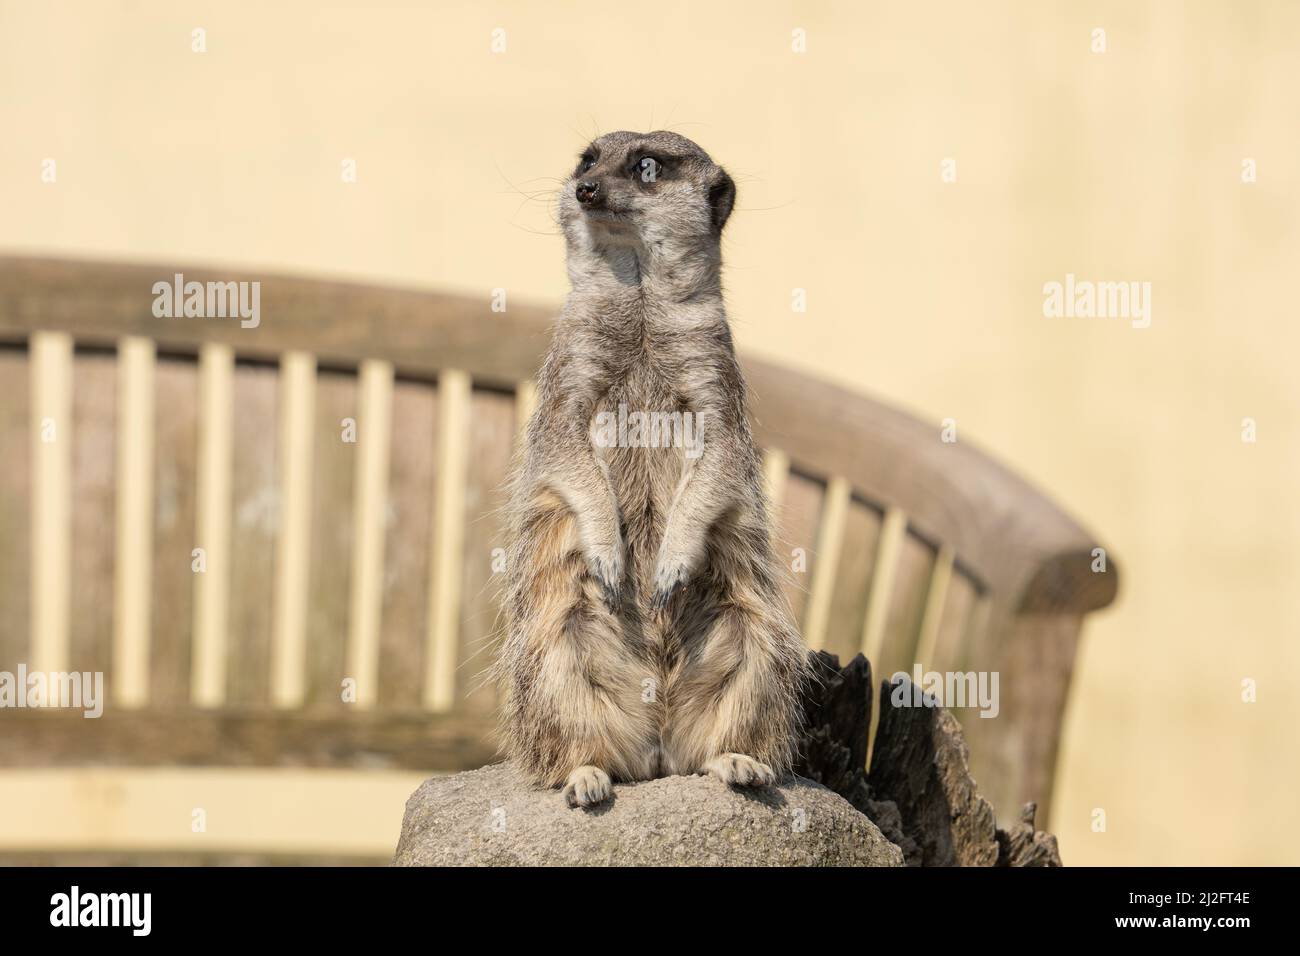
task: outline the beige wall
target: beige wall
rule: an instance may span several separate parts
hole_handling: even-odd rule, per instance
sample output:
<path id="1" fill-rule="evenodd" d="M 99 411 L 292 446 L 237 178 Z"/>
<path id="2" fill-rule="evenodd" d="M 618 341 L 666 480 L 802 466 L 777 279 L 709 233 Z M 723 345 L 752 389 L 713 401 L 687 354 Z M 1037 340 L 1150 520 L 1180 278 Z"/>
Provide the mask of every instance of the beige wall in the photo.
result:
<path id="1" fill-rule="evenodd" d="M 1300 830 L 1293 821 L 1300 764 L 1294 727 L 1300 712 L 1300 392 L 1293 279 L 1300 259 L 1300 5 L 1284 2 L 574 4 L 48 3 L 2 0 L 0 25 L 0 250 L 235 264 L 378 280 L 555 301 L 563 294 L 562 245 L 549 218 L 547 194 L 593 132 L 666 126 L 697 139 L 736 175 L 741 197 L 725 243 L 733 319 L 740 344 L 940 419 L 1036 480 L 1111 545 L 1125 575 L 1120 603 L 1088 627 L 1066 737 L 1054 819 L 1069 863 L 1300 863 Z M 1153 282 L 1153 324 L 1139 330 L 1120 320 L 1044 319 L 1041 286 L 1070 272 L 1085 279 Z M 208 53 L 191 53 L 191 28 L 206 28 Z M 57 159 L 57 184 L 39 182 L 42 159 Z M 1242 678 L 1258 681 L 1258 703 L 1240 702 Z M 789 310 L 793 287 L 807 289 L 807 314 Z M 342 159 L 358 161 L 359 182 L 340 182 Z M 807 29 L 807 53 L 790 52 L 792 28 Z M 1089 52 L 1093 27 L 1106 29 L 1107 53 Z M 1258 183 L 1240 182 L 1244 157 L 1257 160 Z M 1258 421 L 1258 442 L 1241 442 L 1242 418 Z M 1108 832 L 1090 832 L 1092 808 L 1105 808 Z M 507 51 L 489 52 L 492 28 L 506 29 Z M 941 182 L 940 161 L 957 159 L 957 182 Z"/>

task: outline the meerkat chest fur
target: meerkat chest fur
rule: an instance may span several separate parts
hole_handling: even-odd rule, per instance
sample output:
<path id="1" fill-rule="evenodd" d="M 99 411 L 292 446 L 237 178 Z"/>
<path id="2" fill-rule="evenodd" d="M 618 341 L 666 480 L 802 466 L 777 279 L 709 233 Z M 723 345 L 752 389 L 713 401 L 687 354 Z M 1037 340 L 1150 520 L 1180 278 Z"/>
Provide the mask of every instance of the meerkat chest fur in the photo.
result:
<path id="1" fill-rule="evenodd" d="M 607 475 L 619 509 L 630 569 L 647 593 L 668 514 L 679 489 L 714 437 L 720 438 L 728 423 L 710 420 L 714 403 L 707 370 L 726 356 L 715 355 L 720 346 L 710 331 L 724 325 L 720 301 L 713 307 L 664 308 L 652 302 L 641 301 L 609 312 L 621 316 L 621 321 L 606 327 L 607 334 L 596 333 L 600 352 L 611 359 L 608 385 L 595 399 L 587 426 L 594 454 Z"/>

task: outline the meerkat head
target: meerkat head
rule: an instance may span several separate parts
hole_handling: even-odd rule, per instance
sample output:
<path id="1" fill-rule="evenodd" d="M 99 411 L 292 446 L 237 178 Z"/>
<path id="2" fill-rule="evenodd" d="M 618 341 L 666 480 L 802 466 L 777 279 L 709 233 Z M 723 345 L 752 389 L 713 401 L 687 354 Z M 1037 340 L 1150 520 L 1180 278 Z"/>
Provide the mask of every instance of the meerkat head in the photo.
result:
<path id="1" fill-rule="evenodd" d="M 561 192 L 560 219 L 572 251 L 600 254 L 604 250 L 632 250 L 665 259 L 715 249 L 734 205 L 736 192 L 732 178 L 695 143 L 673 132 L 638 133 L 622 131 L 602 135 L 587 146 Z"/>

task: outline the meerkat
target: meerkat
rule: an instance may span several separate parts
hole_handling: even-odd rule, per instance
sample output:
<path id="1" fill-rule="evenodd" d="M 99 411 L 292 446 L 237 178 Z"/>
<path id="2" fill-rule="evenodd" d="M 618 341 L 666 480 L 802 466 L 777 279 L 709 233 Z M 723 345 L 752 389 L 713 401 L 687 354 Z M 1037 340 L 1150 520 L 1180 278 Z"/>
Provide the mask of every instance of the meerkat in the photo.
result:
<path id="1" fill-rule="evenodd" d="M 557 787 L 572 806 L 595 805 L 612 795 L 612 782 L 707 772 L 732 785 L 768 786 L 792 767 L 807 655 L 784 598 L 771 536 L 760 458 L 747 417 L 745 382 L 734 353 L 720 279 L 720 238 L 737 196 L 732 178 L 691 140 L 663 131 L 609 133 L 591 142 L 561 190 L 559 208 L 571 286 L 537 382 L 536 402 L 511 490 L 504 640 L 496 667 L 503 687 L 503 749 L 538 786 Z M 664 440 L 680 420 L 694 425 L 694 441 Z M 628 435 L 627 419 L 665 426 Z"/>

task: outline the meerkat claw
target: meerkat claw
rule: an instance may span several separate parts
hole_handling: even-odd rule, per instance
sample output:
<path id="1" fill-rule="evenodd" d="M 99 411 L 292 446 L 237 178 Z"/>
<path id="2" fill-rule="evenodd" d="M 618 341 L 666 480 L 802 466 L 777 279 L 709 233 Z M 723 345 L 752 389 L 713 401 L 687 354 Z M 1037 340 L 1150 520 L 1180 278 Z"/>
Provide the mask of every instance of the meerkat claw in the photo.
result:
<path id="1" fill-rule="evenodd" d="M 591 560 L 591 572 L 593 577 L 600 586 L 602 593 L 602 599 L 607 609 L 612 613 L 616 613 L 621 603 L 621 569 L 615 562 L 604 559 L 596 558 Z"/>
<path id="2" fill-rule="evenodd" d="M 621 593 L 619 588 L 601 579 L 602 598 L 607 610 L 612 614 L 617 613 L 621 603 Z"/>
<path id="3" fill-rule="evenodd" d="M 563 798 L 570 807 L 585 807 L 595 805 L 609 798 L 612 793 L 612 785 L 610 777 L 602 770 L 594 766 L 587 765 L 578 768 L 571 772 L 562 791 Z"/>
<path id="4" fill-rule="evenodd" d="M 672 598 L 688 581 L 688 574 L 683 566 L 670 571 L 662 568 L 655 575 L 655 588 L 651 600 L 652 610 L 661 611 L 666 608 Z"/>
<path id="5" fill-rule="evenodd" d="M 744 754 L 724 753 L 707 762 L 702 768 L 702 772 L 713 775 L 728 785 L 741 786 L 769 786 L 775 783 L 776 775 L 768 765 Z"/>

